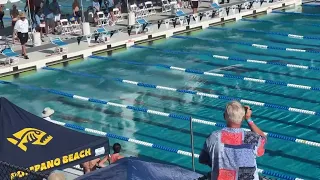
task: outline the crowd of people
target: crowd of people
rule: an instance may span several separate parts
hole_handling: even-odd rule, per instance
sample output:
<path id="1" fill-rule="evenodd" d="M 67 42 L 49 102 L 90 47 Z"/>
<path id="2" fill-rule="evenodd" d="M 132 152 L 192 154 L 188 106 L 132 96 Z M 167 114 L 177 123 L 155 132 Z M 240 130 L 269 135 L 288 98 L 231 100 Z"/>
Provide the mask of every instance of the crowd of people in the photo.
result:
<path id="1" fill-rule="evenodd" d="M 212 168 L 210 175 L 211 180 L 224 179 L 228 180 L 237 179 L 259 180 L 257 168 L 256 158 L 261 156 L 265 153 L 266 136 L 254 122 L 251 117 L 252 115 L 252 109 L 248 106 L 244 106 L 240 103 L 236 101 L 232 101 L 226 105 L 226 106 L 223 116 L 226 122 L 226 127 L 220 130 L 212 132 L 206 140 L 199 157 L 199 162 Z M 95 170 L 98 167 L 105 167 L 105 162 L 113 163 L 124 157 L 120 153 L 121 149 L 121 145 L 116 142 L 113 146 L 114 153 L 101 159 L 99 158 L 83 163 L 82 166 L 85 174 Z M 43 118 L 47 120 L 50 120 L 55 111 L 49 108 L 45 108 L 42 114 Z M 247 123 L 251 130 L 252 131 L 246 131 L 241 128 L 243 122 Z"/>

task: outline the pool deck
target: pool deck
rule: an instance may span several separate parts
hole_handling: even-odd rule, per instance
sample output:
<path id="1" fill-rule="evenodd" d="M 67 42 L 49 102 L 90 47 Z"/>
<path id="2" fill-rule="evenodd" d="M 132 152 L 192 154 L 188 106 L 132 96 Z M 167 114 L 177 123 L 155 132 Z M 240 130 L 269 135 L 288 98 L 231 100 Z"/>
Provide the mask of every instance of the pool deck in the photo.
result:
<path id="1" fill-rule="evenodd" d="M 230 7 L 230 12 L 228 16 L 221 17 L 217 16 L 213 18 L 204 16 L 201 21 L 195 21 L 191 18 L 190 25 L 186 24 L 182 26 L 178 23 L 175 28 L 171 23 L 167 27 L 163 22 L 159 30 L 158 27 L 157 21 L 170 18 L 170 13 L 162 13 L 146 18 L 149 22 L 153 23 L 149 26 L 154 30 L 145 33 L 137 34 L 133 31 L 129 37 L 126 28 L 127 19 L 121 23 L 123 24 L 118 24 L 110 29 L 109 27 L 108 30 L 121 28 L 124 30 L 114 34 L 107 43 L 93 43 L 93 39 L 90 47 L 84 37 L 78 46 L 76 38 L 70 38 L 64 41 L 68 43 L 68 52 L 65 54 L 50 55 L 56 46 L 47 43 L 41 46 L 28 48 L 28 52 L 29 60 L 19 58 L 19 63 L 11 66 L 8 65 L 4 66 L 0 66 L 0 77 L 5 75 L 18 73 L 28 69 L 40 69 L 50 64 L 66 61 L 77 58 L 85 58 L 97 52 L 106 51 L 119 47 L 130 47 L 136 43 L 151 40 L 155 38 L 168 38 L 173 35 L 182 32 L 189 31 L 193 29 L 204 29 L 215 23 L 219 23 L 230 20 L 239 20 L 243 17 L 261 13 L 270 13 L 272 10 L 294 5 L 299 5 L 303 2 L 300 0 L 290 0 L 276 1 L 272 3 L 263 3 L 261 7 L 259 3 L 254 3 L 252 8 L 249 10 L 242 10 L 239 14 L 238 10 L 233 11 Z M 210 2 L 204 2 L 199 9 L 199 12 L 212 11 L 210 7 Z M 220 5 L 222 7 L 228 7 L 232 5 L 238 4 L 241 2 L 237 2 Z M 13 49 L 18 53 L 20 53 L 20 45 L 15 45 Z M 191 14 L 190 10 L 185 9 L 186 14 Z M 5 57 L 1 54 L 0 58 L 2 61 Z M 91 28 L 91 33 L 93 33 L 94 28 Z"/>

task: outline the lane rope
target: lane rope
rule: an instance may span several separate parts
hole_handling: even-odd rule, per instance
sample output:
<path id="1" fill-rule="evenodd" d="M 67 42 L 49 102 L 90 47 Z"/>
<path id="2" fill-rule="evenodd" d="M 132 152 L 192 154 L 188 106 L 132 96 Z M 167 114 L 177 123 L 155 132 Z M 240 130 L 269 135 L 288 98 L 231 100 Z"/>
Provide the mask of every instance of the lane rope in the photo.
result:
<path id="1" fill-rule="evenodd" d="M 89 128 L 86 128 L 78 125 L 61 122 L 53 120 L 48 120 L 51 122 L 65 127 L 79 131 L 95 134 L 97 135 L 111 138 L 129 142 L 147 147 L 151 147 L 152 148 L 174 153 L 190 157 L 192 156 L 192 153 L 174 148 L 164 146 L 144 141 L 126 137 L 97 130 Z M 265 170 L 257 168 L 258 173 L 263 174 L 261 175 L 266 175 L 289 180 L 303 180 L 303 179 L 292 176 L 291 175 L 281 174 L 277 172 L 268 170 Z M 194 154 L 194 158 L 199 158 L 199 154 Z"/>
<path id="2" fill-rule="evenodd" d="M 303 39 L 316 40 L 320 40 L 320 37 L 314 36 L 306 36 L 293 34 L 287 33 L 278 32 L 268 31 L 259 30 L 251 29 L 232 28 L 212 27 L 208 27 L 208 29 L 216 30 L 227 31 L 231 31 L 233 30 L 242 32 L 247 33 L 258 33 L 271 35 L 282 36 L 294 39 Z"/>
<path id="3" fill-rule="evenodd" d="M 222 43 L 231 44 L 235 44 L 252 47 L 260 49 L 270 50 L 270 49 L 274 50 L 278 50 L 291 52 L 312 53 L 319 54 L 320 52 L 320 51 L 310 50 L 306 49 L 288 48 L 283 47 L 271 46 L 259 44 L 253 44 L 246 42 L 240 42 L 225 40 L 217 40 L 204 38 L 185 36 L 181 36 L 175 35 L 170 37 L 173 37 L 171 38 L 186 39 L 201 40 L 206 41 L 210 43 Z"/>
<path id="4" fill-rule="evenodd" d="M 249 59 L 238 57 L 229 57 L 227 56 L 214 54 L 202 52 L 193 51 L 187 50 L 189 51 L 179 50 L 174 50 L 159 48 L 157 48 L 146 46 L 135 45 L 130 47 L 133 47 L 131 48 L 148 49 L 158 51 L 165 53 L 178 54 L 188 54 L 201 55 L 205 55 L 218 59 L 235 61 L 242 62 L 253 63 L 263 65 L 267 65 L 265 64 L 280 66 L 284 67 L 302 69 L 307 70 L 311 70 L 320 71 L 320 67 L 304 66 L 306 65 L 293 64 L 277 62 L 267 61 L 259 60 Z"/>
<path id="5" fill-rule="evenodd" d="M 251 77 L 242 76 L 230 74 L 214 73 L 205 71 L 201 71 L 196 69 L 192 69 L 179 67 L 172 66 L 164 64 L 160 64 L 142 63 L 141 62 L 125 60 L 126 61 L 121 61 L 120 62 L 130 63 L 137 65 L 143 65 L 159 67 L 171 70 L 180 71 L 193 74 L 211 76 L 216 77 L 229 79 L 233 79 L 258 83 L 274 85 L 287 87 L 299 89 L 316 91 L 320 91 L 320 87 L 313 87 L 304 85 L 287 83 L 286 82 L 269 80 L 265 79 L 262 79 Z M 90 58 L 106 60 L 113 60 L 120 61 L 109 57 L 105 57 L 92 55 L 88 57 Z"/>
<path id="6" fill-rule="evenodd" d="M 301 6 L 314 7 L 319 7 L 320 5 L 318 4 L 312 4 L 306 3 L 308 4 L 302 4 Z"/>
<path id="7" fill-rule="evenodd" d="M 309 16 L 314 17 L 320 17 L 320 14 L 305 13 L 295 12 L 291 12 L 277 11 L 272 11 L 272 13 L 280 14 L 293 15 Z"/>
<path id="8" fill-rule="evenodd" d="M 254 22 L 270 23 L 275 24 L 285 24 L 292 25 L 293 22 L 287 21 L 275 21 L 267 20 L 251 19 L 244 18 L 242 19 L 241 20 L 241 21 Z M 297 25 L 303 26 L 307 26 L 320 27 L 320 24 L 306 23 L 300 23 L 298 24 L 294 22 Z"/>
<path id="9" fill-rule="evenodd" d="M 119 82 L 142 87 L 147 88 L 152 88 L 161 90 L 172 91 L 182 93 L 195 95 L 207 97 L 212 98 L 219 99 L 219 95 L 205 93 L 201 92 L 193 91 L 182 89 L 178 89 L 170 87 L 162 86 L 151 84 L 129 80 L 122 79 L 118 78 L 110 78 L 112 80 Z M 320 147 L 320 143 L 316 142 L 308 141 L 303 139 L 299 139 L 295 137 L 286 136 L 274 133 L 270 133 L 266 132 L 265 133 L 266 136 L 270 137 L 287 141 L 289 141 L 303 144 L 318 147 Z M 71 71 L 55 68 L 49 67 L 45 67 L 42 69 L 49 70 L 60 72 L 64 72 L 79 76 L 86 77 L 101 79 L 106 79 L 110 80 L 107 78 L 105 78 L 99 75 Z M 224 124 L 210 121 L 202 122 L 199 121 L 200 124 L 204 124 L 211 125 L 218 127 L 226 127 Z M 250 129 L 243 128 L 243 130 L 248 131 L 250 131 Z M 242 100 L 243 103 L 247 103 L 247 101 L 243 102 Z M 210 123 L 216 123 L 214 124 L 208 124 Z M 256 102 L 254 105 L 259 102 Z M 248 102 L 251 103 L 251 101 Z"/>
<path id="10" fill-rule="evenodd" d="M 250 81 L 262 83 L 267 83 L 267 81 L 259 80 L 261 79 L 256 80 L 251 78 L 247 78 L 240 76 L 232 75 L 228 75 L 226 76 L 222 74 L 213 73 L 209 72 L 203 72 L 198 70 L 188 69 L 161 64 L 150 64 L 138 62 L 140 63 L 138 64 L 134 61 L 130 61 L 133 62 L 131 64 L 142 65 L 147 66 L 151 66 L 163 68 L 171 70 L 175 70 L 194 74 L 201 75 L 205 75 L 221 77 L 232 78 L 248 81 Z M 320 116 L 320 112 L 313 111 L 309 110 L 294 108 L 286 106 L 278 105 L 274 104 L 264 103 L 261 102 L 255 103 L 255 101 L 247 100 L 245 100 L 255 105 L 284 110 L 293 112 L 297 112 L 303 114 L 313 115 Z M 94 56 L 88 56 L 91 58 L 105 60 L 117 60 L 115 59 L 106 57 L 98 56 L 92 55 Z M 223 96 L 219 95 L 219 99 L 237 100 L 241 100 L 240 98 L 236 98 L 225 96 Z M 129 61 L 121 61 L 124 62 L 131 62 Z M 287 84 L 289 85 L 289 87 L 293 85 Z M 274 84 L 274 83 L 269 82 L 269 83 Z M 122 60 L 118 60 L 116 61 L 120 61 Z M 282 83 L 279 85 L 283 85 Z"/>

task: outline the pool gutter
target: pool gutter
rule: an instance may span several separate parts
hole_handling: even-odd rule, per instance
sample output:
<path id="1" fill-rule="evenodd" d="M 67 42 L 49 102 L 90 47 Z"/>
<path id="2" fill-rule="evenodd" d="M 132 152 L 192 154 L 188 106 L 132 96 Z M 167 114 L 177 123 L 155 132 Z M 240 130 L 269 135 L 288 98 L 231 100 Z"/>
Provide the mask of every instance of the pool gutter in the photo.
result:
<path id="1" fill-rule="evenodd" d="M 111 54 L 113 50 L 129 48 L 132 45 L 144 43 L 157 40 L 171 37 L 173 35 L 185 33 L 198 30 L 205 29 L 210 26 L 214 26 L 224 24 L 229 22 L 238 21 L 244 17 L 259 16 L 257 15 L 268 14 L 277 9 L 283 9 L 289 6 L 301 5 L 302 2 L 298 0 L 285 0 L 285 1 L 270 3 L 269 6 L 260 7 L 255 9 L 244 11 L 240 13 L 231 15 L 221 18 L 217 18 L 207 19 L 203 17 L 202 21 L 185 26 L 178 25 L 174 28 L 165 29 L 164 31 L 159 31 L 154 33 L 146 34 L 134 37 L 130 36 L 126 39 L 121 41 L 112 42 L 110 43 L 87 48 L 83 50 L 72 52 L 62 55 L 51 56 L 40 60 L 36 60 L 31 62 L 18 65 L 17 66 L 3 67 L 0 68 L 0 77 L 3 77 L 11 75 L 18 74 L 23 72 L 36 70 L 46 66 L 50 66 L 58 64 L 65 63 L 75 60 L 84 59 L 89 56 L 94 54 L 105 53 Z"/>

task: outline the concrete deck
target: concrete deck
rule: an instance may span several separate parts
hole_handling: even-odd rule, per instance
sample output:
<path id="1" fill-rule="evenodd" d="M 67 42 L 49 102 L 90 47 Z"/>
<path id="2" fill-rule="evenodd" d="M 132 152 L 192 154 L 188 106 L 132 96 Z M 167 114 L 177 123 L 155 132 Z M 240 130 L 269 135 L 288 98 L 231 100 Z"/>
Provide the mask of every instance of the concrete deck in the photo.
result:
<path id="1" fill-rule="evenodd" d="M 41 46 L 28 48 L 28 54 L 30 59 L 26 60 L 21 58 L 18 64 L 11 66 L 8 65 L 4 66 L 0 66 L 0 77 L 10 73 L 16 73 L 22 71 L 27 68 L 38 69 L 47 66 L 48 63 L 57 62 L 74 58 L 85 58 L 96 52 L 106 50 L 106 51 L 116 47 L 129 47 L 140 41 L 144 41 L 159 37 L 164 37 L 168 38 L 174 34 L 196 28 L 203 29 L 209 27 L 209 25 L 229 20 L 238 20 L 245 16 L 252 15 L 263 12 L 269 13 L 274 9 L 282 8 L 286 6 L 295 5 L 299 5 L 303 2 L 299 0 L 286 0 L 282 1 L 276 1 L 272 3 L 264 3 L 260 7 L 260 3 L 254 3 L 253 7 L 249 10 L 242 10 L 240 14 L 237 10 L 234 13 L 230 8 L 230 12 L 228 16 L 225 15 L 221 17 L 215 16 L 214 18 L 208 17 L 210 18 L 203 17 L 201 21 L 196 22 L 191 17 L 190 26 L 186 24 L 182 26 L 177 24 L 175 29 L 171 23 L 167 28 L 163 23 L 159 30 L 157 27 L 157 21 L 161 19 L 166 19 L 170 18 L 170 13 L 160 13 L 157 15 L 146 18 L 149 22 L 156 22 L 151 25 L 153 31 L 136 35 L 133 31 L 130 37 L 126 31 L 127 27 L 127 20 L 110 28 L 107 30 L 120 29 L 124 30 L 116 33 L 110 38 L 109 42 L 98 44 L 92 42 L 90 48 L 84 37 L 79 45 L 78 44 L 75 39 L 71 39 L 64 41 L 68 43 L 68 52 L 69 53 L 49 56 L 53 50 L 55 46 L 47 43 Z M 203 2 L 198 12 L 211 11 L 209 2 Z M 17 52 L 19 52 L 20 45 L 16 45 L 12 48 Z M 223 7 L 229 6 L 233 4 L 239 4 L 239 2 L 234 2 L 236 3 L 220 5 Z M 184 12 L 189 13 L 192 11 L 191 10 L 184 10 Z M 4 59 L 5 57 L 1 55 L 0 59 Z M 93 32 L 94 28 L 92 28 L 90 32 Z"/>

